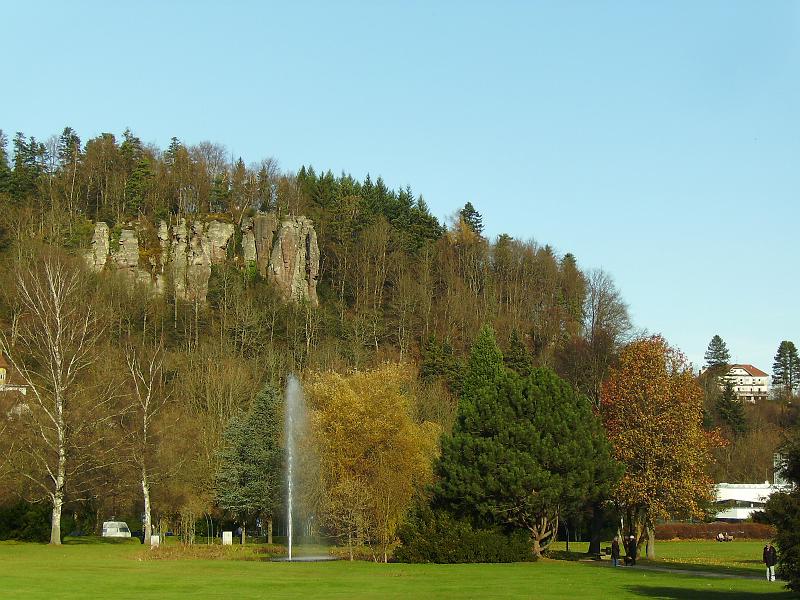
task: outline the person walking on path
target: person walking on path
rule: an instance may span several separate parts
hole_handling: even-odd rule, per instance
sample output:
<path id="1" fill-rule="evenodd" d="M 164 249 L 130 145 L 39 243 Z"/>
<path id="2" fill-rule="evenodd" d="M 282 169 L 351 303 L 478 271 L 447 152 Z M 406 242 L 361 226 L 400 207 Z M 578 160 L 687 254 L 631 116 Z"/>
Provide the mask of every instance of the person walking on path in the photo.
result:
<path id="1" fill-rule="evenodd" d="M 777 554 L 776 550 L 772 544 L 768 543 L 764 548 L 763 553 L 763 561 L 766 566 L 766 575 L 767 581 L 775 581 L 775 566 L 777 563 Z"/>
<path id="2" fill-rule="evenodd" d="M 620 551 L 619 536 L 614 536 L 611 546 L 611 554 L 612 566 L 615 567 L 619 566 Z"/>

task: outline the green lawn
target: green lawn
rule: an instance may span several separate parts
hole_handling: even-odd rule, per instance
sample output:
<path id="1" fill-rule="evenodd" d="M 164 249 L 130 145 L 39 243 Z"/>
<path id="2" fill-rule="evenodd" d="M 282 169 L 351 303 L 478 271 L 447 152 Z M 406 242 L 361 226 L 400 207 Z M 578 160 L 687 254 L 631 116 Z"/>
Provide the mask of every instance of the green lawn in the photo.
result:
<path id="1" fill-rule="evenodd" d="M 94 543 L 68 543 L 61 547 L 6 542 L 0 544 L 0 597 L 7 598 L 160 598 L 368 598 L 578 598 L 583 599 L 634 598 L 735 600 L 739 598 L 774 599 L 790 598 L 780 584 L 757 580 L 715 579 L 629 569 L 614 569 L 589 563 L 545 560 L 539 562 L 499 565 L 412 565 L 335 562 L 329 563 L 281 563 L 223 560 L 150 560 L 145 549 L 138 542 L 120 543 L 99 541 Z M 672 554 L 691 553 L 691 549 L 676 547 Z"/>
<path id="2" fill-rule="evenodd" d="M 759 576 L 765 574 L 761 558 L 765 541 L 751 540 L 738 540 L 722 543 L 711 540 L 698 540 L 696 541 L 656 541 L 656 559 L 652 561 L 640 559 L 639 564 L 687 570 L 707 571 L 725 574 Z M 588 542 L 570 543 L 570 552 L 585 553 L 588 548 Z M 565 545 L 562 541 L 553 546 L 558 550 L 565 550 Z M 610 542 L 602 545 L 608 546 Z"/>

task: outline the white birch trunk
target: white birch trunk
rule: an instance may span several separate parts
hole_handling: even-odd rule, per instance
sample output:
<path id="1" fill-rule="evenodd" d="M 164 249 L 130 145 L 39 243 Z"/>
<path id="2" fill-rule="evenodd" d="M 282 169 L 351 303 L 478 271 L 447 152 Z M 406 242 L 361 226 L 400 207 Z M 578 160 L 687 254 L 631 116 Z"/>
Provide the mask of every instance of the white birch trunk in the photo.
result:
<path id="1" fill-rule="evenodd" d="M 144 503 L 144 525 L 143 536 L 144 544 L 148 546 L 150 545 L 152 529 L 150 495 L 149 483 L 147 477 L 146 469 L 143 466 L 142 471 L 142 488 Z"/>

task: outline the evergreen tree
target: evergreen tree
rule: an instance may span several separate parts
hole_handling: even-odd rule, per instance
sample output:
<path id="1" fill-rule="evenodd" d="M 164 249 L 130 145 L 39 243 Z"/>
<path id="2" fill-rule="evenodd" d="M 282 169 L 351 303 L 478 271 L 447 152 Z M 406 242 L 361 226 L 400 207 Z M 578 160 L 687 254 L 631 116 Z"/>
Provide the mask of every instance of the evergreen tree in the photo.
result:
<path id="1" fill-rule="evenodd" d="M 734 388 L 733 382 L 729 379 L 725 379 L 722 393 L 718 398 L 716 402 L 716 409 L 720 419 L 730 427 L 734 434 L 740 436 L 747 432 L 747 422 L 743 404 L 736 394 Z"/>
<path id="2" fill-rule="evenodd" d="M 436 505 L 480 525 L 498 525 L 508 529 L 525 529 L 531 535 L 535 557 L 554 539 L 560 515 L 574 509 L 597 494 L 602 487 L 610 492 L 610 484 L 621 472 L 610 456 L 610 447 L 588 401 L 548 369 L 537 369 L 526 379 L 504 368 L 502 355 L 489 328 L 484 327 L 473 346 L 465 375 L 458 415 L 452 435 L 442 438 L 442 453 L 436 468 L 438 482 L 434 487 Z"/>
<path id="3" fill-rule="evenodd" d="M 777 533 L 774 539 L 778 552 L 778 571 L 782 579 L 787 581 L 787 587 L 796 592 L 800 592 L 800 435 L 796 430 L 794 435 L 781 449 L 782 462 L 781 469 L 783 477 L 793 484 L 791 490 L 774 492 L 770 497 L 765 506 L 765 514 L 767 521 L 776 528 Z"/>
<path id="4" fill-rule="evenodd" d="M 142 209 L 153 174 L 150 162 L 146 156 L 142 156 L 138 161 L 126 183 L 125 187 L 126 205 L 126 212 L 136 214 Z"/>
<path id="5" fill-rule="evenodd" d="M 80 155 L 81 151 L 81 143 L 80 139 L 73 129 L 69 127 L 65 127 L 59 139 L 57 152 L 59 161 L 61 167 L 65 168 L 74 163 Z"/>
<path id="6" fill-rule="evenodd" d="M 0 194 L 10 192 L 11 178 L 12 175 L 8 160 L 7 147 L 7 137 L 1 129 L 0 132 Z"/>
<path id="7" fill-rule="evenodd" d="M 40 176 L 43 170 L 43 158 L 45 154 L 45 147 L 31 136 L 27 141 L 21 132 L 17 132 L 13 142 L 14 150 L 14 168 L 10 183 L 10 192 L 17 201 L 21 201 L 35 193 Z"/>
<path id="8" fill-rule="evenodd" d="M 430 336 L 422 352 L 422 359 L 420 365 L 420 377 L 428 383 L 438 378 L 442 378 L 447 386 L 451 393 L 458 395 L 461 389 L 462 381 L 462 364 L 454 354 L 452 346 L 449 342 L 439 343 L 434 336 Z"/>
<path id="9" fill-rule="evenodd" d="M 248 412 L 233 418 L 224 434 L 224 443 L 219 455 L 219 466 L 216 475 L 215 488 L 218 505 L 236 515 L 242 522 L 257 514 L 271 522 L 272 516 L 279 505 L 282 497 L 282 474 L 283 452 L 280 445 L 280 437 L 282 429 L 281 397 L 272 386 L 266 385 L 255 398 Z"/>
<path id="10" fill-rule="evenodd" d="M 709 344 L 704 357 L 708 368 L 711 369 L 721 370 L 730 363 L 730 354 L 724 340 L 718 335 L 714 335 Z"/>
<path id="11" fill-rule="evenodd" d="M 476 235 L 482 235 L 483 229 L 482 216 L 474 207 L 471 202 L 467 202 L 461 210 L 459 214 L 464 223 L 469 226 Z"/>
<path id="12" fill-rule="evenodd" d="M 784 340 L 780 344 L 775 356 L 773 366 L 773 385 L 778 386 L 783 388 L 783 394 L 784 398 L 789 399 L 800 382 L 800 356 L 798 356 L 798 351 L 793 342 Z"/>
<path id="13" fill-rule="evenodd" d="M 533 357 L 530 351 L 525 344 L 516 327 L 511 333 L 508 352 L 504 356 L 504 362 L 507 367 L 523 377 L 530 375 L 533 369 Z"/>

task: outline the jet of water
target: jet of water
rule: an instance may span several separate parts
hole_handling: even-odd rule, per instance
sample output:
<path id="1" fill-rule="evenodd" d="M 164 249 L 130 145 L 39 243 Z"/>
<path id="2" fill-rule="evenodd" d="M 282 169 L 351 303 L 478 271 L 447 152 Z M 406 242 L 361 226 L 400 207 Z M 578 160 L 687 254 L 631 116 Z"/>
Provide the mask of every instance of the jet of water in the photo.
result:
<path id="1" fill-rule="evenodd" d="M 299 380 L 293 375 L 289 375 L 286 386 L 285 395 L 285 429 L 287 460 L 288 520 L 288 559 L 292 561 L 293 543 L 293 516 L 295 492 L 295 472 L 298 453 L 297 443 L 305 420 L 305 414 L 302 390 Z"/>

